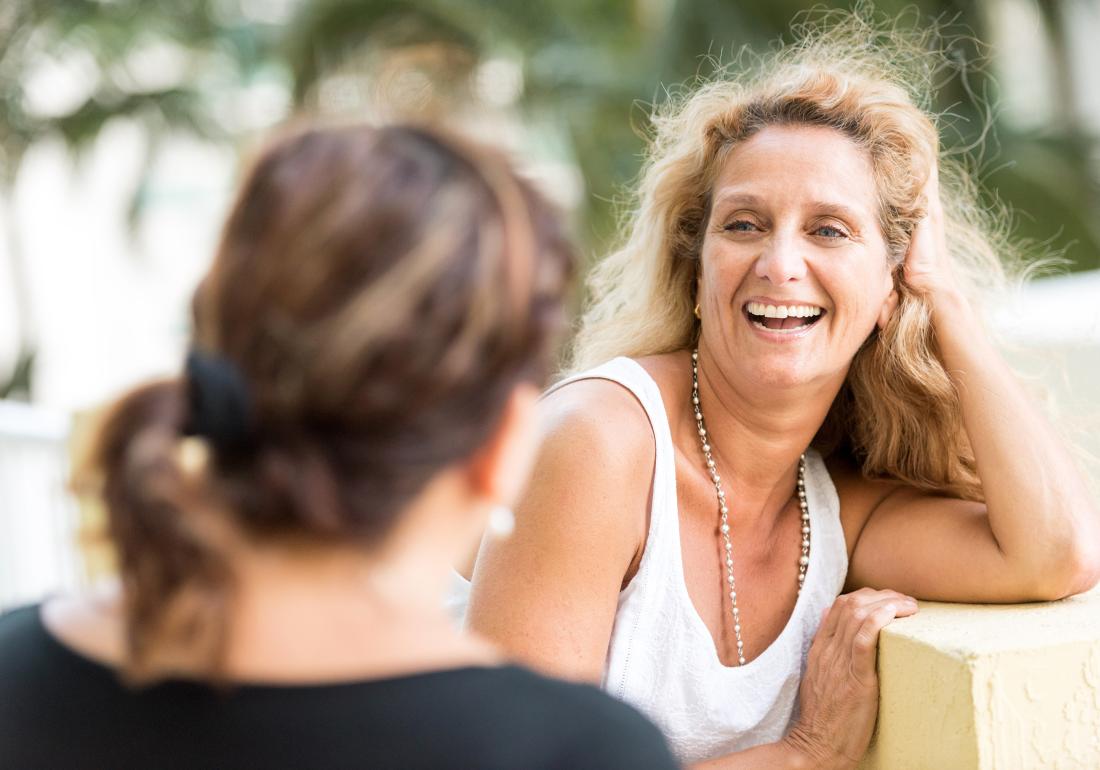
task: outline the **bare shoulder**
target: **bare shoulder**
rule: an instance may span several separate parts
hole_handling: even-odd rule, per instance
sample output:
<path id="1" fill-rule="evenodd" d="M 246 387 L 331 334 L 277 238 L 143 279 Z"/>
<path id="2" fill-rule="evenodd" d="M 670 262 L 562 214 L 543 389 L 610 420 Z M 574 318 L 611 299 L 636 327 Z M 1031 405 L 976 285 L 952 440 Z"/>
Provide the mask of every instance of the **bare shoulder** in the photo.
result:
<path id="1" fill-rule="evenodd" d="M 555 390 L 543 399 L 543 442 L 539 465 L 544 469 L 550 464 L 564 463 L 576 469 L 581 479 L 589 481 L 596 487 L 608 487 L 620 490 L 624 502 L 631 502 L 631 511 L 647 501 L 651 484 L 656 452 L 654 430 L 645 409 L 631 390 L 612 380 L 594 377 L 577 380 Z M 690 397 L 690 351 L 677 351 L 634 359 L 656 384 L 667 414 L 671 404 L 687 404 Z"/>
<path id="2" fill-rule="evenodd" d="M 516 510 L 520 528 L 539 522 L 569 532 L 558 543 L 578 560 L 590 544 L 602 544 L 590 554 L 597 560 L 616 559 L 619 563 L 618 581 L 630 579 L 639 562 L 648 532 L 650 498 L 656 453 L 653 429 L 647 413 L 632 391 L 615 381 L 598 378 L 587 378 L 569 383 L 544 397 L 542 404 L 540 449 L 527 491 Z M 543 547 L 549 541 L 543 533 Z"/>
<path id="3" fill-rule="evenodd" d="M 631 391 L 614 381 L 597 378 L 587 378 L 570 383 L 545 396 L 541 402 L 542 461 L 561 456 L 563 460 L 581 453 L 588 459 L 599 459 L 617 469 L 651 466 L 655 453 L 652 428 L 645 410 Z"/>
<path id="4" fill-rule="evenodd" d="M 510 538 L 484 539 L 476 561 L 467 616 L 468 628 L 500 645 L 508 654 L 550 675 L 592 682 L 599 682 L 622 587 L 631 577 L 644 549 L 655 452 L 652 429 L 644 409 L 629 390 L 607 379 L 583 379 L 564 385 L 544 397 L 540 405 L 541 441 L 531 478 L 517 507 L 515 528 Z"/>
<path id="5" fill-rule="evenodd" d="M 853 460 L 845 456 L 834 454 L 825 459 L 826 466 L 837 492 L 840 509 L 840 517 L 850 559 L 861 534 L 872 512 L 890 495 L 905 487 L 899 482 L 880 479 L 870 479 L 864 476 L 861 470 Z"/>

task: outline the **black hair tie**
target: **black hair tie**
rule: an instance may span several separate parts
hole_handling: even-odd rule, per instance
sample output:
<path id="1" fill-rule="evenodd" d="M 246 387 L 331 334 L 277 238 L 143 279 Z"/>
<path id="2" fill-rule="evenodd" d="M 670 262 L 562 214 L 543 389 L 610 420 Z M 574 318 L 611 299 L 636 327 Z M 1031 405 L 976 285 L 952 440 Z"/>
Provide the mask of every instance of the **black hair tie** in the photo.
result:
<path id="1" fill-rule="evenodd" d="M 222 356 L 192 349 L 187 355 L 185 371 L 188 402 L 188 417 L 183 430 L 184 435 L 206 438 L 218 449 L 232 451 L 248 448 L 253 435 L 253 411 L 248 386 L 238 367 Z"/>

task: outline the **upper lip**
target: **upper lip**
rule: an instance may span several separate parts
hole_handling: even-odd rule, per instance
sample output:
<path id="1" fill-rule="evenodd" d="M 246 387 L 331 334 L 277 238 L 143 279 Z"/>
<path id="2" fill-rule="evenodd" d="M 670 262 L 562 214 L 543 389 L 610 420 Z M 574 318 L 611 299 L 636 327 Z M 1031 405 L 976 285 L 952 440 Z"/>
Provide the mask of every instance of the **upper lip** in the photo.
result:
<path id="1" fill-rule="evenodd" d="M 824 312 L 825 307 L 818 303 L 806 300 L 794 299 L 788 299 L 782 300 L 766 297 L 755 296 L 746 299 L 742 304 L 743 309 L 748 304 L 752 302 L 756 302 L 777 307 L 782 306 L 808 306 L 821 308 Z"/>

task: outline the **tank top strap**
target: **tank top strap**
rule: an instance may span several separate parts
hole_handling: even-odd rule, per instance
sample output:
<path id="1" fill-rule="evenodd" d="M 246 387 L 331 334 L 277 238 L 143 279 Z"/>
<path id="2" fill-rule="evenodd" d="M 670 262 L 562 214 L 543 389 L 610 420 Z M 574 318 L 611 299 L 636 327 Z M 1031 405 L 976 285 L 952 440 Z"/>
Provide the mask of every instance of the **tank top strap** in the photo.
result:
<path id="1" fill-rule="evenodd" d="M 662 397 L 657 384 L 643 367 L 632 359 L 625 357 L 618 357 L 591 369 L 570 376 L 554 384 L 543 393 L 544 397 L 573 382 L 588 379 L 605 379 L 616 383 L 631 392 L 646 413 L 654 434 L 658 454 L 667 453 L 672 450 L 671 435 Z"/>
<path id="2" fill-rule="evenodd" d="M 675 452 L 666 411 L 658 385 L 639 363 L 629 357 L 617 357 L 591 369 L 570 376 L 554 384 L 544 392 L 543 397 L 573 382 L 588 379 L 604 379 L 616 383 L 630 392 L 643 408 L 649 420 L 655 443 L 655 456 L 649 529 L 646 548 L 639 569 L 639 574 L 654 560 L 648 557 L 655 544 L 664 542 L 663 534 L 671 527 L 674 531 L 678 531 L 678 522 L 667 525 L 663 519 L 676 516 Z"/>

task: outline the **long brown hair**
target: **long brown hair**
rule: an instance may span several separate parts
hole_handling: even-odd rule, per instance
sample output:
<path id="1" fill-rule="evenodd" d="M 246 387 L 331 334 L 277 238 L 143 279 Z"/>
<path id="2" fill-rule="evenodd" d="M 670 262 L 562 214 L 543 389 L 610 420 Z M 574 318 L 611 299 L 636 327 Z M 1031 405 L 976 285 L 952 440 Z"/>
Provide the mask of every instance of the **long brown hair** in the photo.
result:
<path id="1" fill-rule="evenodd" d="M 202 474 L 189 473 L 180 458 L 181 436 L 197 420 L 196 372 L 140 387 L 108 409 L 90 452 L 91 477 L 104 500 L 123 585 L 130 678 L 149 678 L 163 649 L 184 649 L 217 677 L 228 639 L 234 572 L 222 545 L 226 531 L 251 537 L 286 536 L 369 544 L 384 536 L 407 504 L 439 470 L 470 455 L 493 432 L 511 390 L 520 382 L 543 383 L 552 367 L 551 350 L 562 319 L 561 301 L 574 259 L 556 214 L 497 154 L 423 128 L 354 126 L 305 130 L 275 142 L 261 154 L 244 182 L 225 226 L 219 250 L 193 301 L 193 343 L 196 354 L 233 374 L 243 391 L 248 413 L 235 415 L 247 431 L 232 441 L 206 430 L 209 459 Z"/>

